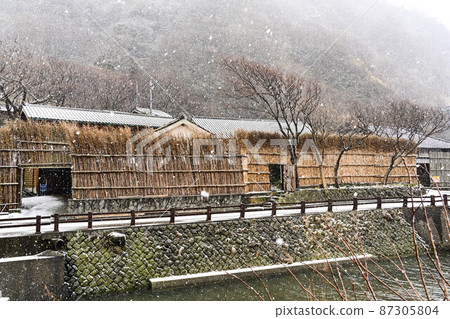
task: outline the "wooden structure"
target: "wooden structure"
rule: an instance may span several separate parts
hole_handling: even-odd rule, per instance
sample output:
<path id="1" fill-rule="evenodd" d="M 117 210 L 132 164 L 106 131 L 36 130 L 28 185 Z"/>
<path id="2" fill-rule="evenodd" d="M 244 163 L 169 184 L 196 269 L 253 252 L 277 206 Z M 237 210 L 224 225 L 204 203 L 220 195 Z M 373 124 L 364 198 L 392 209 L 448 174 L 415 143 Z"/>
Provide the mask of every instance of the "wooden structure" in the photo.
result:
<path id="1" fill-rule="evenodd" d="M 205 119 L 197 122 L 183 119 L 171 121 L 157 128 L 133 127 L 126 125 L 98 125 L 59 123 L 29 120 L 10 123 L 0 129 L 0 211 L 18 207 L 24 181 L 33 188 L 40 188 L 36 183 L 36 173 L 43 169 L 53 169 L 70 170 L 71 184 L 71 198 L 79 200 L 94 199 L 120 199 L 146 197 L 212 194 L 237 194 L 269 191 L 275 187 L 293 191 L 294 166 L 290 164 L 287 155 L 282 154 L 280 147 L 271 145 L 271 139 L 282 138 L 277 132 L 244 132 L 242 123 L 232 123 L 231 133 L 222 138 L 214 121 L 207 129 L 195 123 L 208 124 Z M 339 173 L 340 179 L 346 183 L 380 183 L 390 158 L 388 153 L 380 151 L 373 147 L 362 147 L 343 156 Z M 311 152 L 303 155 L 297 167 L 300 179 L 300 186 L 320 185 L 318 161 Z M 337 153 L 331 142 L 325 155 L 324 162 L 326 180 L 331 184 L 333 180 L 333 169 Z M 408 175 L 404 167 L 398 167 L 391 174 L 389 182 L 408 182 Z M 415 173 L 415 153 L 406 159 L 411 174 Z M 256 145 L 257 140 L 264 140 L 256 155 L 247 144 Z M 256 125 L 250 124 L 249 128 L 264 128 L 270 126 L 261 121 Z M 203 141 L 201 148 L 194 143 L 199 140 Z M 380 138 L 379 143 L 385 143 Z"/>
<path id="2" fill-rule="evenodd" d="M 434 186 L 434 182 L 440 187 L 450 187 L 450 142 L 439 138 L 429 137 L 420 146 L 418 150 L 417 159 L 418 173 L 417 173 L 422 185 L 427 186 Z"/>
<path id="3" fill-rule="evenodd" d="M 270 191 L 274 183 L 271 180 L 271 166 L 277 168 L 281 171 L 280 177 L 282 182 L 278 187 L 288 191 L 294 190 L 294 167 L 289 161 L 289 157 L 280 155 L 279 147 L 263 147 L 258 154 L 263 160 L 255 158 L 250 154 L 246 154 L 248 158 L 247 165 L 246 192 Z M 348 184 L 370 184 L 381 183 L 385 172 L 388 167 L 391 155 L 387 152 L 374 152 L 372 149 L 359 149 L 350 151 L 342 157 L 339 173 L 339 178 L 340 182 Z M 321 182 L 318 161 L 317 157 L 312 152 L 308 152 L 300 157 L 297 167 L 299 179 L 300 187 L 321 185 Z M 329 185 L 334 184 L 334 167 L 339 151 L 333 148 L 329 148 L 323 159 L 326 181 Z M 399 166 L 392 171 L 389 177 L 389 183 L 409 182 L 408 173 L 404 166 Z M 416 162 L 416 158 L 415 154 L 411 154 L 406 158 L 406 162 L 412 177 L 415 177 Z"/>

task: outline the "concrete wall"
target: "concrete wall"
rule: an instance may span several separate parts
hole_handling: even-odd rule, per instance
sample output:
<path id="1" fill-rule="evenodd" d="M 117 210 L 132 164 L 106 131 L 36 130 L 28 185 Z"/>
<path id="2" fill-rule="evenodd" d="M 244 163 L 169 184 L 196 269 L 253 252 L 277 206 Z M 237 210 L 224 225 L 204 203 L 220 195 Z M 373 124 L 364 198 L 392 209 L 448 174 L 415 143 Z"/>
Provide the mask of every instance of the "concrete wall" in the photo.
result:
<path id="1" fill-rule="evenodd" d="M 37 254 L 49 249 L 53 249 L 54 245 L 51 241 L 51 239 L 46 236 L 41 236 L 30 235 L 26 236 L 6 237 L 0 237 L 0 258 L 14 257 L 32 255 Z"/>
<path id="2" fill-rule="evenodd" d="M 435 244 L 438 249 L 449 250 L 450 252 L 450 232 L 447 224 L 446 213 L 441 207 L 426 207 L 426 210 L 425 210 L 428 221 L 429 226 L 431 230 L 431 235 L 430 237 L 430 231 L 427 226 L 424 212 L 422 208 L 417 208 L 415 211 L 415 228 L 420 236 L 429 244 L 431 244 L 431 236 L 432 236 Z M 412 209 L 408 208 L 403 208 L 404 214 L 407 222 L 411 223 L 412 213 Z M 447 213 L 448 215 L 449 208 L 447 208 Z"/>
<path id="3" fill-rule="evenodd" d="M 401 255 L 410 255 L 414 252 L 412 243 L 410 226 L 406 223 L 401 209 L 364 212 L 353 212 L 302 216 L 249 219 L 218 222 L 168 225 L 128 228 L 122 230 L 82 231 L 65 234 L 67 256 L 66 261 L 66 279 L 69 283 L 72 299 L 84 294 L 89 295 L 147 288 L 151 278 L 242 268 L 277 264 L 322 259 L 324 255 L 318 244 L 326 251 L 328 257 L 341 257 L 345 255 L 330 244 L 325 239 L 338 243 L 338 239 L 330 225 L 350 243 L 354 244 L 355 252 L 361 253 L 360 239 L 366 253 L 391 256 L 395 254 L 394 245 Z"/>
<path id="4" fill-rule="evenodd" d="M 64 271 L 64 255 L 52 252 L 37 255 L 24 257 L 16 257 L 0 259 L 0 290 L 3 296 L 7 297 L 11 300 L 62 300 L 65 296 Z"/>

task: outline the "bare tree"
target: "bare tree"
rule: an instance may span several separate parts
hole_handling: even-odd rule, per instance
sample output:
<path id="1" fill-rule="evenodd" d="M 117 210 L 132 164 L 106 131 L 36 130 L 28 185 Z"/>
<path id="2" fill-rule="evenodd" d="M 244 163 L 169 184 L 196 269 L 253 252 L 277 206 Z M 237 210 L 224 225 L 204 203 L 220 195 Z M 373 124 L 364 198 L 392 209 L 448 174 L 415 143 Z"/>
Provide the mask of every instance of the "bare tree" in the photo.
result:
<path id="1" fill-rule="evenodd" d="M 330 106 L 323 103 L 321 103 L 315 108 L 314 112 L 312 112 L 305 117 L 305 122 L 310 132 L 313 141 L 319 153 L 318 156 L 318 164 L 321 182 L 323 188 L 328 188 L 327 184 L 324 169 L 326 150 L 330 150 L 329 137 L 335 133 L 342 119 L 340 116 L 341 113 L 339 108 Z"/>
<path id="2" fill-rule="evenodd" d="M 342 158 L 346 152 L 360 148 L 369 137 L 377 135 L 380 131 L 381 125 L 381 117 L 379 112 L 374 107 L 356 102 L 351 102 L 340 109 L 338 124 L 335 129 L 335 134 L 338 140 L 337 148 L 339 152 L 334 167 L 334 183 L 336 188 L 339 188 L 339 169 Z"/>
<path id="3" fill-rule="evenodd" d="M 36 94 L 37 88 L 42 88 L 46 74 L 45 69 L 48 67 L 42 60 L 33 58 L 31 53 L 24 50 L 16 46 L 11 46 L 0 52 L 0 99 L 5 105 L 7 111 L 10 117 L 15 117 L 20 116 L 24 103 L 43 103 L 51 100 L 51 95 L 41 90 L 40 95 Z"/>
<path id="4" fill-rule="evenodd" d="M 24 103 L 37 104 L 45 103 L 60 106 L 121 110 L 131 110 L 134 104 L 136 94 L 135 89 L 135 83 L 129 75 L 118 71 L 113 71 L 93 66 L 86 66 L 57 59 L 38 56 L 34 56 L 34 52 L 30 49 L 15 44 L 1 48 L 0 54 L 0 101 L 4 103 L 11 118 L 20 117 Z"/>
<path id="5" fill-rule="evenodd" d="M 426 139 L 432 135 L 443 131 L 448 128 L 449 118 L 447 114 L 442 110 L 434 107 L 428 107 L 419 105 L 406 100 L 392 101 L 378 107 L 378 112 L 383 116 L 382 124 L 383 128 L 382 135 L 391 139 L 392 143 L 391 150 L 392 153 L 389 165 L 383 177 L 383 183 L 387 184 L 389 176 L 393 169 L 399 166 L 406 157 L 415 151 L 418 146 Z"/>
<path id="6" fill-rule="evenodd" d="M 316 110 L 320 103 L 321 91 L 319 84 L 304 78 L 300 78 L 293 74 L 288 74 L 276 69 L 240 57 L 232 59 L 224 59 L 223 63 L 231 76 L 229 79 L 232 87 L 231 95 L 235 97 L 250 100 L 252 103 L 251 109 L 266 113 L 266 114 L 277 122 L 281 134 L 289 141 L 288 150 L 291 165 L 294 167 L 295 188 L 299 188 L 299 179 L 297 166 L 300 156 L 299 148 L 297 144 L 300 136 L 304 131 L 306 126 L 305 120 Z"/>

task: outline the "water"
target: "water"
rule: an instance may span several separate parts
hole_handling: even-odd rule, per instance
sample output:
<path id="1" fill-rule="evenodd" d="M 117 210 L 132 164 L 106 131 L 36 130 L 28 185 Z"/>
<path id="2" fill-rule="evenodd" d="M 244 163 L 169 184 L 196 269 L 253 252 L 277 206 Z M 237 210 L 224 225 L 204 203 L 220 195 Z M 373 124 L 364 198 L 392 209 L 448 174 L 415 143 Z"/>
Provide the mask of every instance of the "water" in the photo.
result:
<path id="1" fill-rule="evenodd" d="M 238 280 L 233 279 L 223 282 L 198 286 L 193 286 L 162 291 L 156 291 L 146 290 L 98 296 L 90 300 L 135 300 L 158 301 L 172 300 L 189 301 L 244 301 L 261 300 L 255 293 Z M 278 275 L 269 277 L 265 276 L 261 277 L 273 300 L 285 301 L 294 300 L 314 300 L 311 296 L 306 292 L 286 270 Z M 398 284 L 375 265 L 371 264 L 369 268 L 378 278 L 386 283 L 407 300 L 418 299 L 402 273 L 390 261 L 379 261 L 378 263 L 388 273 L 402 284 L 406 291 L 401 288 Z M 365 282 L 356 267 L 351 265 L 339 268 L 349 300 L 367 300 L 371 298 Z M 295 273 L 301 284 L 311 291 L 319 300 L 341 300 L 338 294 L 322 277 L 312 271 Z M 421 295 L 425 297 L 415 257 L 402 258 L 407 275 L 415 288 Z M 401 300 L 401 298 L 378 282 L 372 277 L 370 283 L 378 300 Z M 437 300 L 442 300 L 443 294 L 436 282 L 424 267 L 426 281 L 431 298 Z M 445 279 L 450 282 L 450 252 L 439 254 Z M 244 280 L 257 291 L 265 300 L 269 299 L 264 287 L 257 278 Z M 439 279 L 436 271 L 431 271 L 434 276 Z M 332 277 L 327 273 L 328 280 L 333 281 Z M 336 274 L 336 279 L 341 287 L 339 279 Z M 431 262 L 427 262 L 431 270 Z M 399 260 L 393 260 L 398 264 Z M 344 294 L 342 287 L 340 292 Z M 355 289 L 352 288 L 353 281 Z"/>

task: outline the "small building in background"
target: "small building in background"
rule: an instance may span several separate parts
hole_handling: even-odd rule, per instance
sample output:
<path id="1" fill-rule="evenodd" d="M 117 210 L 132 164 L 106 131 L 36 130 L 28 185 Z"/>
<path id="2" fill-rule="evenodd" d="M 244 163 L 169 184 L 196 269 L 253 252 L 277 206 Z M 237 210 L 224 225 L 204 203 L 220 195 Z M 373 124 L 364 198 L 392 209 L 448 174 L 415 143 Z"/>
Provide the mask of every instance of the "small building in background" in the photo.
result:
<path id="1" fill-rule="evenodd" d="M 417 153 L 417 174 L 421 184 L 426 187 L 435 187 L 434 182 L 440 187 L 446 188 L 450 186 L 450 142 L 441 138 L 433 137 L 428 137 L 423 143 L 419 145 Z"/>

